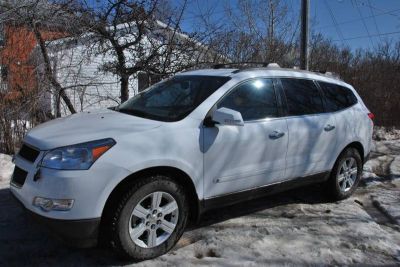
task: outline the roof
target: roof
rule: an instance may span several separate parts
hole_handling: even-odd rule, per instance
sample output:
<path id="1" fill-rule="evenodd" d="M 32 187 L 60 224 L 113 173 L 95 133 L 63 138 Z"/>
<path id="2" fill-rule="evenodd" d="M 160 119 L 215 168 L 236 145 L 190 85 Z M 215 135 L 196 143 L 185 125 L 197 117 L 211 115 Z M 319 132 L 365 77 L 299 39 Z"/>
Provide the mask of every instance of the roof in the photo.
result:
<path id="1" fill-rule="evenodd" d="M 342 81 L 339 77 L 335 77 L 333 74 L 327 73 L 322 73 L 303 70 L 277 67 L 273 67 L 240 69 L 234 68 L 208 69 L 204 69 L 194 70 L 178 73 L 177 75 L 197 75 L 218 76 L 235 77 L 242 78 L 260 76 L 287 77 L 302 78 L 306 78 L 313 79 L 321 81 L 331 82 L 343 85 L 347 83 Z"/>
<path id="2" fill-rule="evenodd" d="M 94 33 L 89 31 L 88 32 L 82 33 L 78 36 L 76 36 L 61 38 L 52 41 L 48 41 L 46 44 L 54 51 L 65 49 L 64 45 L 67 45 L 67 47 L 74 47 L 83 44 L 87 43 L 93 40 Z M 209 51 L 209 53 L 217 53 L 212 50 L 206 45 L 198 41 L 186 34 L 158 20 L 155 20 L 157 27 L 161 30 L 165 30 L 170 32 L 174 32 L 176 37 L 180 38 L 183 40 L 188 40 L 192 42 L 200 49 L 204 49 L 205 51 Z M 121 31 L 131 28 L 129 27 L 134 27 L 133 22 L 124 22 L 126 23 L 121 23 L 115 26 L 115 31 Z M 218 54 L 218 56 L 224 59 L 228 59 L 225 56 Z M 108 26 L 107 29 L 114 30 L 114 26 Z"/>
<path id="3" fill-rule="evenodd" d="M 195 75 L 214 76 L 232 76 L 233 73 L 239 69 L 199 69 L 197 70 L 191 70 L 183 72 L 178 73 L 177 75 Z"/>

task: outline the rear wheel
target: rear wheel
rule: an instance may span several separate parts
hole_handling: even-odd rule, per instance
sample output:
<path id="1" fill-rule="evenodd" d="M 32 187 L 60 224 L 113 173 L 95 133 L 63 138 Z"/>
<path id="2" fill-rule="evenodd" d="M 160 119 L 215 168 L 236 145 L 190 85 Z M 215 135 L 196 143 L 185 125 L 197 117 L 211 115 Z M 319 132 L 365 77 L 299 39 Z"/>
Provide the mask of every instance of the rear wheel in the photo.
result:
<path id="1" fill-rule="evenodd" d="M 112 217 L 110 228 L 110 236 L 112 245 L 118 253 L 135 260 L 144 260 L 153 258 L 161 255 L 169 251 L 176 243 L 183 233 L 188 217 L 188 206 L 184 189 L 170 178 L 163 176 L 154 176 L 139 180 L 129 191 L 127 191 L 119 202 L 117 208 Z"/>
<path id="2" fill-rule="evenodd" d="M 335 164 L 328 182 L 328 189 L 330 193 L 334 200 L 341 200 L 347 198 L 354 192 L 358 185 L 361 178 L 363 166 L 361 157 L 359 153 L 356 149 L 352 148 L 348 148 L 340 155 Z"/>

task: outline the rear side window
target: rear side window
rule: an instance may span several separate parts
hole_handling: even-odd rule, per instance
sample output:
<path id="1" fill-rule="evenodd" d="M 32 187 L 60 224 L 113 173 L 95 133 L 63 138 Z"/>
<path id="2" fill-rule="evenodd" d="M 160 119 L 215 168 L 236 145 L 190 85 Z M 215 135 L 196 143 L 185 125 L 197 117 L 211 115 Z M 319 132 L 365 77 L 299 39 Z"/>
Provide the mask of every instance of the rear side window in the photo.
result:
<path id="1" fill-rule="evenodd" d="M 286 98 L 287 105 L 288 111 L 288 115 L 294 116 L 299 115 L 322 113 L 324 112 L 323 104 L 320 92 L 316 85 L 312 80 L 308 80 L 287 78 L 282 78 L 281 81 L 284 91 Z"/>
<path id="2" fill-rule="evenodd" d="M 235 88 L 218 103 L 217 106 L 219 108 L 223 107 L 232 109 L 241 113 L 242 117 L 244 121 L 258 120 L 270 117 L 278 117 L 278 108 L 273 83 L 271 79 L 253 79 L 255 80 L 246 81 Z"/>
<path id="3" fill-rule="evenodd" d="M 344 109 L 353 105 L 357 103 L 357 99 L 353 92 L 348 88 L 339 85 L 323 82 L 319 82 L 325 96 L 326 102 L 326 108 L 328 112 L 332 112 Z"/>

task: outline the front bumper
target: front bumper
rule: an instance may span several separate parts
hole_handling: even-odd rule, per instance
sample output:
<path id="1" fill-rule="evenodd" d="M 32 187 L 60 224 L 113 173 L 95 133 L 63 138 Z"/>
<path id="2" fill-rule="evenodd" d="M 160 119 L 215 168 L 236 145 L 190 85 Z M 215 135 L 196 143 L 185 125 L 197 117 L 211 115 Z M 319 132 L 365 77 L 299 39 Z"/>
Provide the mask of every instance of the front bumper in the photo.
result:
<path id="1" fill-rule="evenodd" d="M 67 220 L 53 219 L 45 217 L 33 212 L 26 208 L 23 204 L 18 198 L 14 197 L 21 205 L 24 209 L 30 216 L 33 220 L 44 226 L 50 233 L 55 235 L 59 239 L 65 243 L 71 246 L 83 248 L 92 247 L 97 245 L 99 229 L 100 225 L 100 218 L 91 219 L 75 220 Z"/>
<path id="2" fill-rule="evenodd" d="M 27 173 L 25 181 L 22 186 L 18 186 L 11 182 L 10 189 L 14 196 L 29 210 L 41 216 L 52 219 L 61 220 L 83 220 L 101 217 L 106 202 L 110 194 L 115 187 L 123 178 L 128 176 L 130 172 L 111 163 L 107 162 L 102 162 L 102 157 L 88 170 L 77 170 L 69 171 L 40 168 L 38 173 L 38 166 L 41 156 L 33 163 L 28 161 L 17 155 L 15 161 L 15 166 Z M 33 201 L 35 197 L 70 200 L 74 201 L 72 208 L 66 211 L 58 211 L 54 210 L 46 211 L 33 205 Z"/>
<path id="3" fill-rule="evenodd" d="M 106 202 L 110 194 L 115 187 L 123 178 L 128 176 L 130 172 L 112 163 L 105 161 L 101 158 L 88 170 L 67 171 L 39 168 L 39 164 L 44 152 L 40 150 L 40 153 L 33 162 L 19 154 L 15 158 L 15 166 L 19 169 L 18 174 L 15 170 L 11 180 L 10 189 L 13 195 L 22 205 L 34 219 L 47 227 L 52 232 L 69 244 L 80 247 L 87 247 L 95 245 L 97 242 L 100 220 Z M 32 204 L 35 197 L 54 199 L 73 200 L 73 206 L 68 210 L 46 210 Z"/>

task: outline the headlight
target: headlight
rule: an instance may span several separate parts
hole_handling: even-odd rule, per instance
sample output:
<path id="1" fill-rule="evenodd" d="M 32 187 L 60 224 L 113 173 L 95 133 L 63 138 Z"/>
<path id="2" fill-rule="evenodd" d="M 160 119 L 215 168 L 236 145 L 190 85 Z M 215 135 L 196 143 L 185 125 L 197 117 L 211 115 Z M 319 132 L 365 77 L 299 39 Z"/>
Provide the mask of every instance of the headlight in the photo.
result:
<path id="1" fill-rule="evenodd" d="M 109 149 L 115 144 L 114 140 L 109 138 L 85 143 L 68 146 L 54 149 L 47 152 L 44 156 L 40 164 L 41 167 L 63 170 L 85 170 L 89 169 L 94 162 Z"/>

